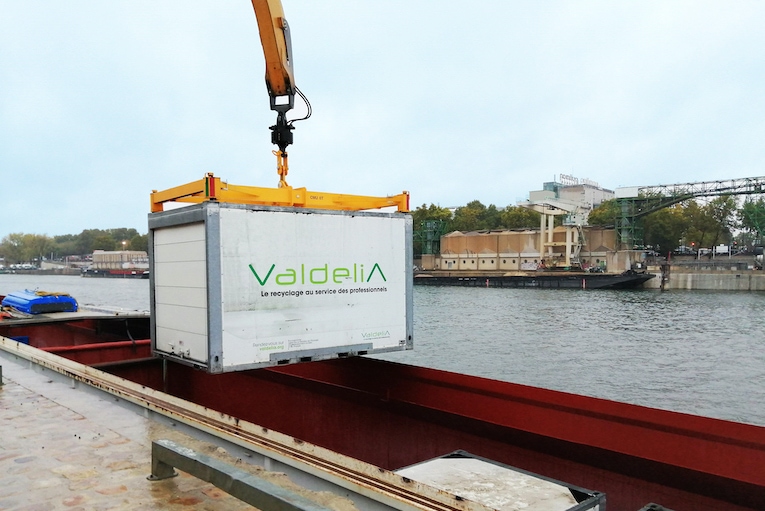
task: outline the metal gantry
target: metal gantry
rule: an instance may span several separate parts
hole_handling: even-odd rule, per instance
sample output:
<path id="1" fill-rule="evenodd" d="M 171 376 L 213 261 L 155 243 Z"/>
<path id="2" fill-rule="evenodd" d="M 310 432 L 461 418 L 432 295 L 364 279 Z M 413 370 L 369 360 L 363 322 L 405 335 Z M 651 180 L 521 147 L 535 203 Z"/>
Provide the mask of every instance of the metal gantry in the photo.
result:
<path id="1" fill-rule="evenodd" d="M 642 241 L 642 227 L 638 221 L 642 217 L 659 210 L 696 197 L 708 197 L 728 195 L 744 195 L 765 193 L 765 177 L 751 177 L 727 180 L 637 187 L 635 196 L 617 198 L 620 216 L 617 220 L 617 229 L 620 243 L 622 247 L 632 248 L 637 241 Z"/>
<path id="2" fill-rule="evenodd" d="M 446 232 L 446 222 L 439 220 L 427 220 L 422 222 L 420 229 L 414 231 L 414 242 L 421 242 L 421 254 L 440 254 L 440 239 Z"/>

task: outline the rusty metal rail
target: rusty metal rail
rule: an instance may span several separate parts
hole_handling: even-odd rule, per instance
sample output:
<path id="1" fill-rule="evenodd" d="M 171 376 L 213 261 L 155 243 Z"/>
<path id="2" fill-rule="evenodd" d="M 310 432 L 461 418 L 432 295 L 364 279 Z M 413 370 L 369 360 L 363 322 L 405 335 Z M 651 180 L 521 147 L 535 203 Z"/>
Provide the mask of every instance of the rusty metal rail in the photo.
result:
<path id="1" fill-rule="evenodd" d="M 99 391 L 107 393 L 128 404 L 135 405 L 147 416 L 154 413 L 172 422 L 185 425 L 192 429 L 215 437 L 218 442 L 229 443 L 244 449 L 252 462 L 263 466 L 268 470 L 278 470 L 284 472 L 298 484 L 312 490 L 330 491 L 349 497 L 361 511 L 386 511 L 392 509 L 403 511 L 489 511 L 484 506 L 398 475 L 392 472 L 303 441 L 143 386 L 99 370 L 17 342 L 0 336 L 0 357 L 19 363 L 28 362 L 30 367 L 53 371 L 73 384 L 80 381 Z"/>

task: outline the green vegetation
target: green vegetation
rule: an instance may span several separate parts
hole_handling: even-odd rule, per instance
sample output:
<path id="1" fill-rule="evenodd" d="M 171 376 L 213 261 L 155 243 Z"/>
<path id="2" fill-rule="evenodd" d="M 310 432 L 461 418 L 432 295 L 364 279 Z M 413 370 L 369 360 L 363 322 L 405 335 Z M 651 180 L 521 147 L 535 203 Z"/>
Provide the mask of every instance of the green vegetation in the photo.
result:
<path id="1" fill-rule="evenodd" d="M 729 195 L 722 195 L 704 204 L 691 199 L 651 213 L 642 218 L 644 243 L 662 254 L 675 250 L 679 246 L 698 248 L 709 248 L 722 244 L 730 244 L 744 247 L 761 243 L 763 231 L 765 227 L 765 199 L 747 199 L 739 209 L 736 199 Z M 616 200 L 608 200 L 592 211 L 588 218 L 588 224 L 599 226 L 615 226 L 621 214 Z"/>
<path id="2" fill-rule="evenodd" d="M 70 234 L 51 237 L 37 234 L 12 233 L 3 238 L 0 242 L 0 257 L 4 259 L 6 265 L 30 262 L 38 262 L 47 259 L 59 260 L 71 256 L 81 256 L 90 254 L 95 250 L 129 250 L 148 251 L 148 234 L 141 235 L 133 228 L 119 228 L 103 230 L 95 229 L 85 230 L 77 235 Z"/>
<path id="3" fill-rule="evenodd" d="M 429 206 L 423 205 L 412 211 L 414 228 L 415 231 L 422 229 L 424 223 L 431 220 L 440 221 L 445 223 L 446 232 L 506 229 L 538 228 L 540 224 L 540 214 L 525 208 L 510 206 L 499 208 L 492 204 L 487 207 L 477 200 L 473 200 L 464 206 L 456 208 L 453 213 L 450 209 L 437 206 L 433 204 Z"/>
<path id="4" fill-rule="evenodd" d="M 648 214 L 642 219 L 645 244 L 664 254 L 681 246 L 710 248 L 719 244 L 736 244 L 742 247 L 760 244 L 765 230 L 765 198 L 746 199 L 740 207 L 732 196 L 720 196 L 703 205 L 692 199 Z M 71 234 L 51 237 L 45 235 L 16 233 L 10 234 L 0 241 L 0 258 L 4 258 L 6 265 L 90 254 L 95 250 L 148 250 L 148 234 L 141 235 L 134 229 L 121 228 L 102 230 L 85 230 L 75 236 Z M 433 233 L 507 229 L 537 229 L 540 224 L 540 213 L 512 205 L 502 208 L 492 205 L 486 206 L 477 199 L 453 210 L 432 204 L 423 204 L 412 211 L 416 254 L 422 253 L 423 243 L 432 240 L 422 233 L 437 226 Z M 621 213 L 615 200 L 608 200 L 592 211 L 587 222 L 594 226 L 614 227 Z"/>
<path id="5" fill-rule="evenodd" d="M 746 199 L 740 207 L 735 198 L 729 195 L 723 195 L 703 204 L 691 199 L 651 213 L 642 218 L 644 239 L 645 244 L 664 254 L 683 246 L 698 248 L 710 248 L 720 244 L 729 244 L 744 247 L 761 244 L 765 230 L 765 199 Z M 413 211 L 413 228 L 415 232 L 415 254 L 423 253 L 417 233 L 425 230 L 427 221 L 441 221 L 442 232 L 508 229 L 538 229 L 540 222 L 539 213 L 517 206 L 498 208 L 494 205 L 486 206 L 476 200 L 453 210 L 433 205 L 428 206 L 424 204 Z M 587 223 L 594 226 L 615 227 L 621 214 L 617 201 L 613 199 L 604 202 L 590 213 Z"/>

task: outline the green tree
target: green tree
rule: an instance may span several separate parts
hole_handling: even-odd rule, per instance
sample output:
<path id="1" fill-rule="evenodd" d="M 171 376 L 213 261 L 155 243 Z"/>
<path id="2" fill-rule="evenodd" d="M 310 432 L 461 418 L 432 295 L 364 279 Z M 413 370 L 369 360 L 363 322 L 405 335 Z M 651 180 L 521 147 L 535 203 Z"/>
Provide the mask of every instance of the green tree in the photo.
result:
<path id="1" fill-rule="evenodd" d="M 127 238 L 115 239 L 112 234 L 112 230 L 89 229 L 83 231 L 78 235 L 77 246 L 78 253 L 82 255 L 91 253 L 95 250 L 116 250 L 119 243 Z"/>
<path id="2" fill-rule="evenodd" d="M 689 223 L 689 227 L 685 234 L 686 240 L 697 248 L 708 247 L 712 246 L 713 239 L 716 235 L 718 228 L 717 220 L 709 214 L 709 209 L 700 205 L 694 200 L 690 200 L 683 204 L 684 213 Z"/>
<path id="3" fill-rule="evenodd" d="M 128 245 L 128 250 L 139 251 L 143 251 L 148 252 L 148 234 L 141 235 L 137 234 L 131 238 Z"/>
<path id="4" fill-rule="evenodd" d="M 0 242 L 0 254 L 5 260 L 6 264 L 15 264 L 23 262 L 24 253 L 23 242 L 24 233 L 11 233 L 3 238 L 2 242 Z"/>
<path id="5" fill-rule="evenodd" d="M 681 245 L 681 241 L 690 224 L 684 213 L 683 208 L 679 205 L 673 206 L 659 210 L 646 216 L 643 223 L 644 229 L 644 240 L 647 245 L 651 245 L 660 253 L 664 255 Z"/>
<path id="6" fill-rule="evenodd" d="M 104 233 L 99 235 L 94 238 L 92 242 L 92 246 L 93 250 L 98 250 L 113 251 L 118 249 L 118 244 L 116 240 L 108 233 Z M 119 248 L 122 249 L 121 245 Z"/>
<path id="7" fill-rule="evenodd" d="M 480 201 L 472 201 L 465 206 L 461 206 L 455 209 L 452 225 L 453 230 L 460 231 L 473 231 L 482 229 L 480 222 L 481 215 L 482 215 L 486 208 Z"/>
<path id="8" fill-rule="evenodd" d="M 413 229 L 416 231 L 423 228 L 423 222 L 432 220 L 440 221 L 449 224 L 452 218 L 452 212 L 447 208 L 443 208 L 434 204 L 430 204 L 430 207 L 423 204 L 412 212 L 413 224 Z"/>
<path id="9" fill-rule="evenodd" d="M 755 200 L 749 197 L 744 203 L 738 213 L 738 218 L 740 227 L 748 232 L 752 237 L 751 241 L 758 240 L 762 240 L 765 230 L 765 199 L 759 198 Z"/>
<path id="10" fill-rule="evenodd" d="M 55 245 L 52 238 L 45 235 L 29 234 L 25 234 L 22 239 L 23 247 L 23 258 L 25 262 L 37 261 L 38 264 L 52 252 Z"/>
<path id="11" fill-rule="evenodd" d="M 589 225 L 600 226 L 615 226 L 617 219 L 621 216 L 621 211 L 616 199 L 611 199 L 603 202 L 597 207 L 592 210 L 589 215 L 587 220 Z"/>
<path id="12" fill-rule="evenodd" d="M 737 213 L 737 205 L 735 199 L 729 195 L 723 195 L 712 200 L 705 208 L 708 212 L 709 216 L 715 220 L 716 226 L 711 242 L 711 246 L 715 246 L 720 243 L 729 243 L 732 239 L 732 230 L 736 227 Z"/>
<path id="13" fill-rule="evenodd" d="M 139 235 L 135 229 L 131 228 L 119 228 L 115 229 L 108 229 L 107 231 L 110 236 L 114 239 L 117 244 L 118 249 L 122 249 L 122 242 L 126 242 L 124 243 L 126 250 L 128 247 L 128 245 L 131 239 Z"/>
<path id="14" fill-rule="evenodd" d="M 412 212 L 413 222 L 413 250 L 415 255 L 418 256 L 424 253 L 430 254 L 438 252 L 440 244 L 440 236 L 449 231 L 452 217 L 452 213 L 449 209 L 440 207 L 432 204 L 429 207 L 424 204 Z"/>
<path id="15" fill-rule="evenodd" d="M 76 242 L 77 253 L 81 255 L 93 253 L 93 242 L 96 237 L 100 235 L 100 230 L 88 229 L 82 231 L 77 237 L 77 244 Z"/>
<path id="16" fill-rule="evenodd" d="M 684 205 L 684 213 L 690 224 L 685 234 L 686 239 L 699 248 L 705 247 L 710 248 L 722 242 L 729 242 L 732 238 L 732 230 L 736 224 L 736 202 L 731 196 L 726 195 L 715 198 L 703 207 L 693 200 L 687 201 Z"/>
<path id="17" fill-rule="evenodd" d="M 502 227 L 501 214 L 503 212 L 499 210 L 494 204 L 490 204 L 485 210 L 483 214 L 480 219 L 482 225 L 482 229 L 498 229 Z"/>
<path id="18" fill-rule="evenodd" d="M 56 236 L 52 238 L 46 235 L 17 233 L 8 234 L 0 243 L 0 257 L 4 258 L 7 264 L 13 264 L 40 260 L 51 256 L 60 257 L 89 254 L 96 250 L 111 250 L 126 249 L 148 251 L 148 234 L 141 235 L 134 228 L 120 228 L 105 230 L 92 229 L 83 231 L 78 235 L 69 234 Z"/>
<path id="19" fill-rule="evenodd" d="M 493 204 L 487 207 L 477 200 L 468 203 L 466 206 L 458 207 L 455 211 L 452 223 L 452 229 L 460 231 L 470 231 L 496 229 L 502 227 L 501 215 L 501 211 Z"/>
<path id="20" fill-rule="evenodd" d="M 54 250 L 55 254 L 59 257 L 62 257 L 81 254 L 80 253 L 77 248 L 77 235 L 68 234 L 66 235 L 53 236 Z"/>
<path id="21" fill-rule="evenodd" d="M 541 220 L 541 214 L 528 208 L 513 206 L 508 206 L 500 213 L 500 225 L 508 229 L 539 228 Z"/>

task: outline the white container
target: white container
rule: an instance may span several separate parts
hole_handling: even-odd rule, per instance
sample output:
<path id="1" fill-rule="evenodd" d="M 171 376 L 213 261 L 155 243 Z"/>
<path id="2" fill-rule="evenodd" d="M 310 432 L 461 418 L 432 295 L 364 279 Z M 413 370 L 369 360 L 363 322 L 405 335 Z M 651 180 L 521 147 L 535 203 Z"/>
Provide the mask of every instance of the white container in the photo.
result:
<path id="1" fill-rule="evenodd" d="M 206 202 L 192 206 L 148 215 L 151 274 L 152 345 L 155 354 L 218 373 L 331 358 L 412 349 L 412 216 L 400 213 L 329 211 Z"/>
<path id="2" fill-rule="evenodd" d="M 639 187 L 620 187 L 615 190 L 615 198 L 619 199 L 622 198 L 637 198 L 639 195 Z"/>

